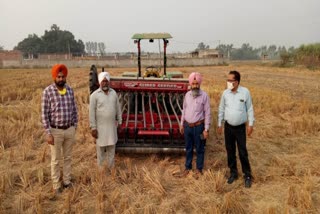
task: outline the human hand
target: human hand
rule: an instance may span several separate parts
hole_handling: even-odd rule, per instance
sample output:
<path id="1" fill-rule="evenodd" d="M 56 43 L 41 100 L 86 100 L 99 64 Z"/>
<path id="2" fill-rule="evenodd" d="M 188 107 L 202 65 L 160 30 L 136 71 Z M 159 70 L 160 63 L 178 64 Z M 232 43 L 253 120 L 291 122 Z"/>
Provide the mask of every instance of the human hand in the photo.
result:
<path id="1" fill-rule="evenodd" d="M 184 127 L 182 126 L 180 126 L 180 132 L 183 136 L 184 132 Z"/>
<path id="2" fill-rule="evenodd" d="M 222 126 L 219 126 L 217 129 L 217 134 L 220 135 L 222 134 Z"/>
<path id="3" fill-rule="evenodd" d="M 91 131 L 92 138 L 93 137 L 97 139 L 98 137 L 98 133 L 96 129 L 92 130 Z"/>
<path id="4" fill-rule="evenodd" d="M 253 131 L 253 126 L 248 126 L 247 131 L 248 137 L 251 137 L 251 135 Z"/>
<path id="5" fill-rule="evenodd" d="M 208 139 L 209 135 L 209 131 L 204 130 L 202 134 L 203 134 L 203 137 L 205 140 Z"/>
<path id="6" fill-rule="evenodd" d="M 54 136 L 53 138 L 52 134 L 48 134 L 47 137 L 47 139 L 46 140 L 49 145 L 54 145 Z"/>

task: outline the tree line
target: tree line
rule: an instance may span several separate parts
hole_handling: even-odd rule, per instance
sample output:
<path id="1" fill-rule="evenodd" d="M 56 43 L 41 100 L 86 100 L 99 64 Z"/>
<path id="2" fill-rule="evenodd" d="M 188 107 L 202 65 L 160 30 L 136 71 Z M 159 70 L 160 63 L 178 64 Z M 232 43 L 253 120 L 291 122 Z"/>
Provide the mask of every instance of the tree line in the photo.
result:
<path id="1" fill-rule="evenodd" d="M 29 34 L 27 38 L 23 39 L 13 50 L 20 50 L 26 58 L 37 58 L 39 54 L 69 54 L 73 56 L 80 56 L 87 53 L 91 56 L 105 55 L 105 44 L 102 42 L 86 42 L 85 45 L 81 39 L 76 40 L 74 36 L 71 32 L 66 30 L 62 30 L 54 23 L 49 30 L 45 30 L 44 35 L 40 37 L 35 34 Z M 4 50 L 1 45 L 0 50 Z"/>
<path id="2" fill-rule="evenodd" d="M 320 66 L 320 43 L 316 43 L 314 44 L 302 45 L 293 52 L 294 53 L 284 54 L 282 55 L 282 59 L 286 59 L 288 61 L 294 61 L 295 64 L 299 64 L 306 65 L 311 68 L 315 67 Z"/>
<path id="3" fill-rule="evenodd" d="M 262 46 L 258 48 L 254 48 L 248 43 L 244 43 L 240 48 L 236 48 L 231 44 L 221 44 L 214 48 L 220 52 L 218 53 L 232 60 L 257 60 L 262 59 L 281 60 L 281 65 L 284 66 L 291 64 L 298 64 L 305 65 L 311 67 L 320 66 L 320 43 L 311 44 L 305 45 L 301 45 L 300 47 L 296 48 L 292 46 L 287 49 L 285 46 L 278 46 L 274 45 L 266 46 Z M 204 43 L 200 42 L 195 50 L 196 51 L 209 49 L 210 47 Z"/>
<path id="4" fill-rule="evenodd" d="M 284 53 L 293 53 L 295 49 L 294 47 L 290 47 L 287 50 L 285 46 L 278 46 L 274 45 L 266 46 L 262 46 L 258 48 L 254 48 L 248 43 L 244 43 L 240 48 L 236 48 L 231 44 L 219 44 L 215 49 L 219 51 L 219 53 L 228 58 L 232 60 L 257 60 L 262 58 L 269 59 L 280 59 L 281 54 Z M 202 42 L 201 43 L 200 42 L 195 50 L 196 51 L 209 49 L 210 47 Z"/>
<path id="5" fill-rule="evenodd" d="M 106 45 L 102 42 L 95 42 L 89 41 L 85 43 L 80 39 L 76 40 L 74 36 L 70 31 L 62 30 L 54 23 L 49 30 L 45 30 L 44 36 L 39 36 L 35 34 L 31 34 L 20 42 L 18 44 L 14 49 L 19 50 L 23 53 L 24 57 L 31 58 L 37 58 L 38 54 L 46 53 L 51 54 L 55 53 L 60 54 L 69 54 L 73 56 L 80 56 L 85 54 L 91 56 L 104 56 L 106 53 Z M 249 43 L 245 43 L 239 48 L 235 48 L 233 44 L 219 44 L 215 49 L 226 58 L 233 60 L 247 60 L 270 59 L 281 60 L 284 65 L 294 61 L 295 64 L 316 65 L 320 65 L 320 43 L 303 45 L 297 48 L 292 47 L 286 48 L 285 46 L 267 45 L 256 48 L 252 47 Z M 209 49 L 211 47 L 202 42 L 200 42 L 195 50 L 196 51 Z M 4 51 L 3 45 L 2 47 L 0 43 L 0 51 Z"/>
<path id="6" fill-rule="evenodd" d="M 74 36 L 71 32 L 66 30 L 62 30 L 54 23 L 49 30 L 45 30 L 44 35 L 40 37 L 35 34 L 31 34 L 20 42 L 18 44 L 14 49 L 19 50 L 26 56 L 32 57 L 37 57 L 38 54 L 47 53 L 49 54 L 54 53 L 61 54 L 65 53 L 73 55 L 80 55 L 84 53 L 85 46 L 82 40 L 76 40 Z"/>

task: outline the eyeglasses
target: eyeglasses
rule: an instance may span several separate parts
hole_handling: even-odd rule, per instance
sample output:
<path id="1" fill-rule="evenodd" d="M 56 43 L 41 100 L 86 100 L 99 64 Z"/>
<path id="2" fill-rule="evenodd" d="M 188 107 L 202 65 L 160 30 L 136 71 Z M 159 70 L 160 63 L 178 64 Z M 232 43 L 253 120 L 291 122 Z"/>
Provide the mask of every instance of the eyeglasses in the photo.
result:
<path id="1" fill-rule="evenodd" d="M 238 80 L 233 80 L 227 79 L 227 82 L 234 82 Z"/>

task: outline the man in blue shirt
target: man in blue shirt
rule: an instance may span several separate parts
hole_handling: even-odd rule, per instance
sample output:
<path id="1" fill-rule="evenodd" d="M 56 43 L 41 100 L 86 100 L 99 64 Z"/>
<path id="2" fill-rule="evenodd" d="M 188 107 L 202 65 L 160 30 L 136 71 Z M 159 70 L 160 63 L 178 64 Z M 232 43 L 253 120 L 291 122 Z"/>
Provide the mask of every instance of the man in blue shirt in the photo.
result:
<path id="1" fill-rule="evenodd" d="M 230 169 L 230 176 L 228 179 L 229 184 L 233 183 L 238 177 L 238 174 L 236 158 L 236 146 L 237 144 L 241 164 L 244 175 L 245 183 L 245 187 L 250 188 L 252 181 L 251 169 L 249 161 L 248 154 L 246 146 L 246 131 L 248 135 L 250 137 L 253 131 L 254 115 L 252 101 L 250 93 L 248 89 L 239 85 L 240 83 L 240 73 L 236 71 L 230 71 L 228 75 L 227 84 L 227 89 L 223 93 L 220 100 L 218 116 L 218 134 L 222 134 L 222 123 L 224 120 L 224 130 L 226 150 L 227 150 L 228 166 Z M 248 122 L 247 127 L 247 131 L 246 128 L 246 123 Z"/>

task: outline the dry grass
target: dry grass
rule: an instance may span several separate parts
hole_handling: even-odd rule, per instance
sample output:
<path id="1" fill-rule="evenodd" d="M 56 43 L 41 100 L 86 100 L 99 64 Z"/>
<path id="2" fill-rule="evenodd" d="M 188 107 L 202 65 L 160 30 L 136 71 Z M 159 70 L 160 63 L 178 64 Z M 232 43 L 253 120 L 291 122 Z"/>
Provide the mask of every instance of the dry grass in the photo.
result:
<path id="1" fill-rule="evenodd" d="M 24 70 L 20 69 L 0 69 L 0 213 L 271 213 L 320 213 L 320 173 L 318 169 L 320 162 L 320 89 L 320 71 L 311 72 L 302 68 L 279 68 L 251 65 L 231 65 L 222 67 L 178 68 L 173 69 L 183 71 L 186 78 L 191 71 L 196 70 L 204 74 L 205 78 L 202 88 L 210 94 L 213 117 L 213 122 L 206 151 L 204 175 L 196 180 L 192 174 L 186 178 L 180 179 L 172 175 L 184 168 L 184 156 L 174 155 L 154 155 L 116 154 L 116 169 L 111 172 L 99 171 L 96 165 L 95 147 L 88 128 L 88 71 L 84 69 L 70 69 L 68 83 L 74 88 L 79 111 L 80 122 L 77 132 L 77 139 L 73 153 L 73 176 L 75 188 L 64 191 L 62 195 L 56 198 L 52 198 L 50 171 L 50 151 L 44 140 L 43 131 L 40 120 L 40 102 L 42 90 L 52 82 L 49 69 Z M 231 185 L 225 184 L 228 173 L 224 145 L 215 143 L 224 139 L 215 135 L 217 109 L 221 93 L 225 86 L 226 72 L 237 68 L 242 74 L 242 85 L 247 86 L 252 93 L 255 110 L 256 122 L 254 133 L 248 140 L 248 148 L 254 176 L 254 183 L 251 189 L 245 189 L 242 178 Z M 111 75 L 118 75 L 124 71 L 136 71 L 133 69 L 109 69 Z"/>

